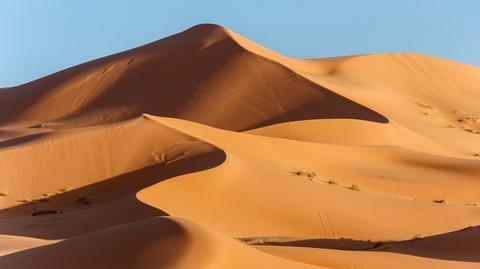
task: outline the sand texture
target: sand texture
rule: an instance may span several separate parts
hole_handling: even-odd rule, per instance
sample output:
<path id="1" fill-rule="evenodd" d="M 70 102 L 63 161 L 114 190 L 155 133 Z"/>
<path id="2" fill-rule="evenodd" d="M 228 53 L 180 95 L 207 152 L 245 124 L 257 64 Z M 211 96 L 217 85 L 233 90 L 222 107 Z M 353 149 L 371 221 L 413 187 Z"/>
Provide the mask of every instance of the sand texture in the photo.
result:
<path id="1" fill-rule="evenodd" d="M 166 268 L 170 269 L 319 268 L 440 268 L 480 268 L 480 68 L 431 56 L 409 53 L 361 55 L 319 59 L 295 59 L 278 54 L 218 25 L 204 24 L 149 44 L 73 67 L 25 84 L 0 90 L 0 269 L 59 268 Z"/>

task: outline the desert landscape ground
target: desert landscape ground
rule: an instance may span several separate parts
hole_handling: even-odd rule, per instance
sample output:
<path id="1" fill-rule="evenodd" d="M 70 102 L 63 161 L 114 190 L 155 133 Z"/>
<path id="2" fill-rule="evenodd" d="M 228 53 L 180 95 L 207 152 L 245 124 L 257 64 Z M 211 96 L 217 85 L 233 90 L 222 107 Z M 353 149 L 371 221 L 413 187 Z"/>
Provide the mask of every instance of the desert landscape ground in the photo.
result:
<path id="1" fill-rule="evenodd" d="M 149 44 L 79 65 L 19 86 L 0 89 L 0 269 L 55 268 L 346 268 L 480 268 L 480 67 L 420 54 L 406 53 L 362 55 L 317 59 L 299 59 L 282 56 L 220 25 L 202 24 Z"/>

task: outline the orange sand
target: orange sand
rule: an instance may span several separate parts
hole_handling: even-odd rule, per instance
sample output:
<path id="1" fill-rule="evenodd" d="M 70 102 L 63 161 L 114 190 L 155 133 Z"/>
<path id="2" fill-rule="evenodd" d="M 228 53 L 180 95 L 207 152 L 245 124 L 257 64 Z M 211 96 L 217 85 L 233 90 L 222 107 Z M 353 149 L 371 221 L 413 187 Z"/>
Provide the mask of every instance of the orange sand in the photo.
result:
<path id="1" fill-rule="evenodd" d="M 216 25 L 198 25 L 180 33 L 141 47 L 79 65 L 23 85 L 0 90 L 0 268 L 480 268 L 480 87 L 480 68 L 424 55 L 400 53 L 316 59 L 294 59 L 275 53 L 229 30 Z"/>

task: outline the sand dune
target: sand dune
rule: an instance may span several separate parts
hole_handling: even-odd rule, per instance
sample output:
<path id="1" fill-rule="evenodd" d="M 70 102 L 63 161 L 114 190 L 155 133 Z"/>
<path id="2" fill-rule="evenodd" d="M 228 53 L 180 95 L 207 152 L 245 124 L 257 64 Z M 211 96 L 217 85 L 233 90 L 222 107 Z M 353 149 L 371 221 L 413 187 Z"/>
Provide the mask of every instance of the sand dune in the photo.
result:
<path id="1" fill-rule="evenodd" d="M 107 268 L 237 268 L 268 267 L 272 266 L 276 268 L 319 268 L 271 256 L 243 245 L 233 239 L 180 219 L 156 217 L 147 219 L 65 240 L 45 247 L 28 250 L 5 256 L 0 261 L 0 267 L 5 268 L 30 268 L 38 266 L 38 261 L 42 261 L 41 266 L 45 268 L 83 268 L 88 267 Z"/>
<path id="2" fill-rule="evenodd" d="M 371 148 L 359 148 L 317 144 L 270 138 L 220 130 L 188 122 L 147 116 L 154 120 L 217 146 L 226 151 L 227 159 L 221 166 L 199 173 L 177 177 L 175 181 L 166 181 L 141 191 L 138 195 L 139 199 L 156 207 L 160 207 L 169 214 L 207 223 L 228 234 L 245 237 L 266 235 L 283 236 L 303 236 L 335 238 L 345 237 L 366 240 L 395 240 L 412 238 L 417 235 L 435 234 L 476 224 L 480 219 L 480 208 L 465 204 L 478 201 L 478 188 L 469 193 L 467 184 L 477 181 L 480 170 L 477 161 L 448 159 L 392 148 L 377 147 Z M 294 175 L 296 171 L 314 172 L 316 176 L 312 178 Z M 436 204 L 434 199 L 447 199 L 449 203 Z M 450 172 L 459 175 L 454 182 L 449 178 Z M 359 185 L 360 191 L 348 189 L 355 184 Z M 395 176 L 391 169 L 403 167 Z M 432 224 L 431 220 L 445 218 L 442 222 Z M 423 179 L 414 179 L 414 175 L 424 175 Z M 328 184 L 327 180 L 334 180 L 338 184 Z M 473 200 L 461 201 L 468 196 Z M 429 180 L 435 177 L 435 185 Z M 363 223 L 363 225 L 352 225 L 352 223 Z M 456 182 L 459 187 L 450 186 Z M 461 186 L 463 177 L 465 185 Z M 369 161 L 367 156 L 374 158 Z"/>
<path id="3" fill-rule="evenodd" d="M 53 127 L 72 126 L 81 126 L 113 122 L 138 116 L 145 112 L 157 115 L 187 119 L 227 129 L 239 130 L 282 120 L 293 120 L 309 118 L 330 117 L 365 118 L 373 120 L 385 121 L 384 117 L 367 108 L 340 96 L 304 78 L 283 65 L 251 52 L 237 43 L 228 30 L 212 25 L 200 25 L 179 34 L 136 49 L 77 66 L 16 88 L 6 90 L 0 104 L 0 123 L 31 125 L 42 124 Z M 240 113 L 243 117 L 237 118 Z"/>
<path id="4" fill-rule="evenodd" d="M 281 55 L 221 26 L 205 24 L 143 46 L 76 66 L 26 84 L 0 90 L 0 268 L 192 268 L 476 268 L 480 266 L 478 228 L 480 224 L 480 68 L 425 55 L 402 53 L 351 56 L 320 59 L 295 59 Z"/>

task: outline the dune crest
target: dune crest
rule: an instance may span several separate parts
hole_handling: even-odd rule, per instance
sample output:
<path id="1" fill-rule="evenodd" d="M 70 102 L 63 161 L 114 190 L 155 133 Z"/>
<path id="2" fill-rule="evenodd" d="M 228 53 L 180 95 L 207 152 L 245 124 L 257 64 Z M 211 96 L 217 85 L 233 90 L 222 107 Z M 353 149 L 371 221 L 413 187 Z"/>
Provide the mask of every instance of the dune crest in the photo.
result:
<path id="1" fill-rule="evenodd" d="M 429 56 L 410 53 L 359 55 L 320 59 L 294 59 L 265 48 L 229 29 L 214 24 L 202 24 L 143 46 L 78 65 L 25 84 L 0 90 L 0 268 L 137 268 L 479 268 L 480 182 L 480 68 Z"/>

